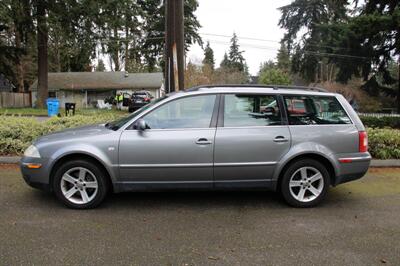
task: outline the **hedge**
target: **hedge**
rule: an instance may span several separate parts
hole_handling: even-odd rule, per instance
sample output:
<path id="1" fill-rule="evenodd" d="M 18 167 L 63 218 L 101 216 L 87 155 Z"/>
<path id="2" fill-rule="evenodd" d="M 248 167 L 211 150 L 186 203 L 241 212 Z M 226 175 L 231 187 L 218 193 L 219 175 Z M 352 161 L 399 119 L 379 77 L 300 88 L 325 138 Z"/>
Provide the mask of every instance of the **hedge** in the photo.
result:
<path id="1" fill-rule="evenodd" d="M 392 129 L 367 128 L 369 143 L 369 151 L 373 158 L 380 159 L 400 159 L 400 130 Z"/>
<path id="2" fill-rule="evenodd" d="M 0 155 L 21 155 L 27 147 L 32 143 L 32 141 L 41 136 L 49 133 L 69 128 L 90 124 L 103 123 L 117 119 L 120 115 L 113 113 L 105 113 L 89 116 L 78 115 L 70 117 L 53 117 L 46 121 L 40 122 L 35 118 L 14 116 L 0 116 L 1 121 L 0 126 Z"/>
<path id="3" fill-rule="evenodd" d="M 78 115 L 71 117 L 63 117 L 61 118 L 55 117 L 43 122 L 39 122 L 36 118 L 31 118 L 7 116 L 0 116 L 2 123 L 0 123 L 0 155 L 19 155 L 23 153 L 26 148 L 30 145 L 32 141 L 38 137 L 55 131 L 87 124 L 102 123 L 116 119 L 121 116 L 114 113 L 103 113 L 98 115 L 86 116 Z M 400 159 L 400 130 L 392 129 L 367 128 L 369 140 L 369 150 L 372 156 L 377 159 Z"/>
<path id="4" fill-rule="evenodd" d="M 367 127 L 376 128 L 387 128 L 400 129 L 400 117 L 373 117 L 360 115 L 360 118 L 365 126 Z"/>

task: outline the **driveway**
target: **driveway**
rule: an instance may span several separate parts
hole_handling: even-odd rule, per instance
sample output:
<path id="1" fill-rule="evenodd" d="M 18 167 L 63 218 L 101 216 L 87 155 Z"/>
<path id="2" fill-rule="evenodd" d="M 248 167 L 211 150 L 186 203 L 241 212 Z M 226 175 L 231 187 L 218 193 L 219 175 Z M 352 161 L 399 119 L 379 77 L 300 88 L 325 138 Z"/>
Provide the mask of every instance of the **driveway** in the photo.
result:
<path id="1" fill-rule="evenodd" d="M 2 165 L 0 171 L 0 265 L 75 265 L 79 264 L 124 265 L 381 265 L 400 265 L 400 169 L 372 169 L 367 176 L 361 180 L 331 189 L 327 200 L 319 207 L 311 209 L 295 209 L 287 207 L 275 193 L 258 191 L 254 192 L 174 192 L 130 193 L 113 195 L 98 209 L 86 211 L 70 210 L 60 205 L 53 196 L 30 188 L 23 182 L 17 168 L 10 165 Z"/>

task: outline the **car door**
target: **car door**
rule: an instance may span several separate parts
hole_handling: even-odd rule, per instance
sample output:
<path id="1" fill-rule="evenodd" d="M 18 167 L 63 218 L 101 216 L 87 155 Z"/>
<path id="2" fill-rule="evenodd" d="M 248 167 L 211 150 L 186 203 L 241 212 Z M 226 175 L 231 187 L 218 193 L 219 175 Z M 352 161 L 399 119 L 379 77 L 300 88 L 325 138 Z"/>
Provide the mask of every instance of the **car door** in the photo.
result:
<path id="1" fill-rule="evenodd" d="M 134 129 L 128 129 L 121 134 L 119 148 L 119 159 L 120 177 L 122 181 L 159 184 L 179 186 L 179 184 L 189 185 L 201 185 L 205 187 L 212 187 L 213 177 L 213 158 L 214 140 L 216 128 L 211 122 L 214 115 L 216 120 L 218 107 L 216 105 L 218 97 L 214 94 L 205 94 L 178 98 L 168 102 L 147 114 L 142 118 L 147 125 L 148 129 L 141 131 Z"/>
<path id="2" fill-rule="evenodd" d="M 273 172 L 277 163 L 288 151 L 290 147 L 290 133 L 287 125 L 282 122 L 283 118 L 281 114 L 281 102 L 273 95 L 267 95 L 257 94 L 253 95 L 239 94 L 226 94 L 221 102 L 220 113 L 215 141 L 214 168 L 215 187 L 235 186 L 234 185 L 242 186 L 246 183 L 250 186 L 264 186 L 272 178 Z"/>

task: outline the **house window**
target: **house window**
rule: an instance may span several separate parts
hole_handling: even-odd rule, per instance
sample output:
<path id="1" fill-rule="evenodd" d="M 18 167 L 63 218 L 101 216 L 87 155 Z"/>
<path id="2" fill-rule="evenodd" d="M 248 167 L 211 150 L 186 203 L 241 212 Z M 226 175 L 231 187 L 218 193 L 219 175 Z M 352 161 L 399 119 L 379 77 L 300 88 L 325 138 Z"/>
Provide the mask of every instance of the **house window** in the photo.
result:
<path id="1" fill-rule="evenodd" d="M 56 98 L 56 92 L 54 91 L 49 91 L 48 93 L 48 97 L 51 98 Z"/>

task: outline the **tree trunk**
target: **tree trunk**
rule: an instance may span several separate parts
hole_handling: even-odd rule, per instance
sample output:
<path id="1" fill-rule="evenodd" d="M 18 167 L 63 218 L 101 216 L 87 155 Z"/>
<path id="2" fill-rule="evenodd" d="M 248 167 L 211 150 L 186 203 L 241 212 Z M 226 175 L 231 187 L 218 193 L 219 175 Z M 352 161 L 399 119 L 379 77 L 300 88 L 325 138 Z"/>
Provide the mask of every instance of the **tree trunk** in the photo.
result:
<path id="1" fill-rule="evenodd" d="M 22 55 L 20 56 L 18 56 L 16 64 L 16 69 L 17 87 L 17 92 L 24 92 L 24 72 Z M 15 27 L 15 44 L 17 49 L 20 50 L 21 48 L 21 35 L 17 27 Z"/>
<path id="2" fill-rule="evenodd" d="M 125 71 L 129 71 L 129 67 L 130 61 L 129 63 L 130 58 L 129 51 L 129 30 L 128 23 L 126 23 L 125 28 L 125 40 L 126 38 L 125 45 Z M 126 19 L 128 19 L 127 17 Z"/>
<path id="3" fill-rule="evenodd" d="M 119 45 L 118 34 L 118 30 L 116 27 L 112 30 L 114 30 L 115 45 L 114 56 L 113 55 L 114 59 L 115 71 L 120 71 L 119 53 Z"/>
<path id="4" fill-rule="evenodd" d="M 37 106 L 40 108 L 44 108 L 46 103 L 46 99 L 48 98 L 48 54 L 47 50 L 48 38 L 48 34 L 46 20 L 46 5 L 45 0 L 37 0 L 37 35 L 38 57 L 38 95 Z"/>

